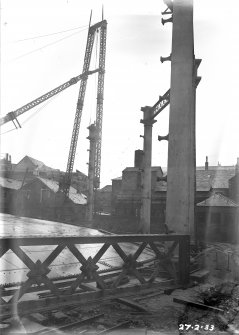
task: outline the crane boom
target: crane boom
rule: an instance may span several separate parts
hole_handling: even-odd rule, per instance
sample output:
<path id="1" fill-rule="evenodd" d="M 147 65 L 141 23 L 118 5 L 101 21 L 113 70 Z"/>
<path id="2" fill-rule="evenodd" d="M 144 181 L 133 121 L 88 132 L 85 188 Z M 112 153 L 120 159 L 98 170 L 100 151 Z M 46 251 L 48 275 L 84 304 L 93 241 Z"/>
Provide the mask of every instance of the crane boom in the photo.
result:
<path id="1" fill-rule="evenodd" d="M 158 101 L 152 106 L 153 114 L 152 119 L 156 117 L 165 107 L 169 105 L 170 101 L 170 89 L 162 96 L 160 96 Z"/>
<path id="2" fill-rule="evenodd" d="M 85 94 L 87 83 L 88 75 L 82 78 L 78 97 L 75 117 L 74 121 L 72 134 L 69 153 L 68 158 L 66 171 L 65 178 L 63 185 L 63 192 L 68 196 L 71 182 L 71 177 L 73 169 L 79 132 L 81 120 Z M 83 68 L 83 73 L 88 73 L 89 69 L 91 58 L 95 35 L 95 34 L 98 29 L 102 29 L 102 26 L 107 25 L 106 20 L 101 20 L 103 21 L 97 23 L 89 28 L 88 34 L 85 54 Z"/>
<path id="3" fill-rule="evenodd" d="M 61 92 L 72 85 L 76 84 L 78 82 L 89 75 L 90 75 L 99 71 L 99 69 L 95 69 L 95 70 L 82 72 L 82 74 L 72 78 L 68 81 L 59 86 L 34 100 L 19 108 L 14 111 L 10 112 L 0 119 L 0 126 L 10 121 L 14 121 L 17 117 L 31 109 L 45 101 L 57 94 Z"/>
<path id="4" fill-rule="evenodd" d="M 158 101 L 151 107 L 153 111 L 153 114 L 151 118 L 154 119 L 163 109 L 169 105 L 170 101 L 170 88 L 169 90 L 165 92 L 163 96 L 160 96 Z M 201 77 L 196 76 L 195 79 L 195 87 L 197 88 L 198 85 L 201 79 Z M 195 60 L 197 68 L 200 65 L 201 61 L 200 59 L 197 59 Z"/>

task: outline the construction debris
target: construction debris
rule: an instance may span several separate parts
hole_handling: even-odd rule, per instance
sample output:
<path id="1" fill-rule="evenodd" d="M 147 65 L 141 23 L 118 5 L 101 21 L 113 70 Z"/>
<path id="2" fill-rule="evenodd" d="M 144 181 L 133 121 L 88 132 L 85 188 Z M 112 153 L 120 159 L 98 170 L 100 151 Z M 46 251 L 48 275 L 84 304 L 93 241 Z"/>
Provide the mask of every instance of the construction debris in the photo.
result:
<path id="1" fill-rule="evenodd" d="M 135 309 L 142 312 L 146 313 L 150 313 L 150 311 L 148 309 L 141 305 L 131 300 L 120 298 L 116 298 L 115 300 L 120 303 Z"/>
<path id="2" fill-rule="evenodd" d="M 225 312 L 222 309 L 213 307 L 208 305 L 207 305 L 194 301 L 187 300 L 182 298 L 173 298 L 173 301 L 179 303 L 185 304 L 191 306 L 203 309 L 207 309 L 212 310 L 216 312 Z"/>

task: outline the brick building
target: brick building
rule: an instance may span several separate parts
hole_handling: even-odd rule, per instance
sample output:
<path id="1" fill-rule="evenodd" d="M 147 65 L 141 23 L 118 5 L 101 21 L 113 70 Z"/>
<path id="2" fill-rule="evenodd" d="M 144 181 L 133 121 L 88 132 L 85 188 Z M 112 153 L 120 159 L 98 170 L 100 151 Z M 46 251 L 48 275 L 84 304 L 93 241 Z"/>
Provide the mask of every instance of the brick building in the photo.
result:
<path id="1" fill-rule="evenodd" d="M 102 188 L 97 190 L 97 191 L 95 194 L 95 211 L 99 213 L 111 214 L 112 202 L 112 185 L 107 185 Z"/>
<path id="2" fill-rule="evenodd" d="M 200 205 L 195 207 L 196 219 L 197 224 L 200 225 L 202 221 L 207 222 L 202 225 L 201 229 L 205 229 L 210 226 L 210 220 L 217 237 L 223 232 L 222 225 L 226 229 L 228 221 L 228 229 L 234 232 L 234 226 L 239 224 L 237 213 L 237 206 L 239 203 L 239 160 L 236 166 L 209 166 L 207 159 L 204 167 L 197 167 L 196 172 L 196 204 Z M 122 173 L 122 177 L 112 179 L 112 213 L 120 217 L 131 217 L 139 220 L 141 201 L 142 164 L 140 164 L 139 153 L 135 154 L 135 166 L 124 169 Z M 156 224 L 160 226 L 165 222 L 167 182 L 163 181 L 158 178 L 164 176 L 161 167 L 152 167 L 151 213 L 151 224 Z M 218 232 L 216 231 L 214 222 L 218 217 Z M 208 216 L 209 212 L 214 214 Z M 224 202 L 225 206 L 222 205 Z"/>
<path id="3" fill-rule="evenodd" d="M 14 180 L 13 179 L 0 177 L 0 212 L 3 213 L 7 213 L 9 214 L 13 212 L 13 201 L 16 195 L 17 191 L 21 188 L 22 184 L 22 182 Z"/>
<path id="4" fill-rule="evenodd" d="M 22 188 L 18 190 L 18 191 L 13 202 L 13 213 L 20 216 L 25 216 L 35 218 L 57 221 L 63 221 L 70 222 L 84 220 L 87 200 L 86 196 L 84 194 L 80 193 L 74 188 L 70 186 L 69 196 L 66 197 L 59 189 L 59 183 L 55 181 L 39 177 L 36 177 L 35 179 L 24 184 Z"/>
<path id="5" fill-rule="evenodd" d="M 238 232 L 239 234 L 238 215 L 239 205 L 232 200 L 225 196 L 220 193 L 214 192 L 210 197 L 203 201 L 197 204 L 196 213 L 196 229 L 197 239 L 200 241 L 212 241 L 227 242 L 238 243 Z"/>

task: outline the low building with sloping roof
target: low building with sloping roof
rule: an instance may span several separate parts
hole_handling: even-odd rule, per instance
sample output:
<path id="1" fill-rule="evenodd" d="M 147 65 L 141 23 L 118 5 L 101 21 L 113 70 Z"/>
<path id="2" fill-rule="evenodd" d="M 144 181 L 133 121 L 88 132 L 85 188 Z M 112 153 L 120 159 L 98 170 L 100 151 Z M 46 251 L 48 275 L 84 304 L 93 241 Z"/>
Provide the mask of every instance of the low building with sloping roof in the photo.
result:
<path id="1" fill-rule="evenodd" d="M 15 214 L 28 217 L 58 221 L 72 222 L 78 220 L 83 220 L 85 217 L 85 213 L 87 201 L 87 197 L 83 194 L 78 192 L 74 187 L 70 187 L 69 194 L 66 198 L 63 192 L 59 190 L 59 183 L 53 180 L 37 177 L 35 179 L 29 182 L 25 183 L 21 189 L 17 193 L 14 204 Z"/>
<path id="2" fill-rule="evenodd" d="M 14 197 L 18 189 L 19 190 L 21 188 L 22 184 L 22 182 L 8 178 L 0 177 L 0 212 L 5 213 L 12 213 L 12 205 Z"/>
<path id="3" fill-rule="evenodd" d="M 16 172 L 21 171 L 25 171 L 27 168 L 29 172 L 44 172 L 48 171 L 57 170 L 47 166 L 41 161 L 26 155 L 15 165 L 14 170 Z"/>
<path id="4" fill-rule="evenodd" d="M 231 199 L 220 193 L 215 192 L 209 197 L 201 202 L 198 203 L 196 207 L 196 236 L 199 241 L 211 241 L 236 243 L 238 243 L 239 223 L 239 205 Z"/>
<path id="5" fill-rule="evenodd" d="M 32 180 L 37 176 L 39 176 L 45 178 L 53 178 L 53 179 L 58 181 L 60 177 L 60 171 L 61 170 L 52 168 L 46 165 L 41 161 L 26 155 L 16 164 L 14 166 L 10 174 L 8 175 L 13 179 L 14 179 L 22 181 L 27 181 L 27 182 Z"/>

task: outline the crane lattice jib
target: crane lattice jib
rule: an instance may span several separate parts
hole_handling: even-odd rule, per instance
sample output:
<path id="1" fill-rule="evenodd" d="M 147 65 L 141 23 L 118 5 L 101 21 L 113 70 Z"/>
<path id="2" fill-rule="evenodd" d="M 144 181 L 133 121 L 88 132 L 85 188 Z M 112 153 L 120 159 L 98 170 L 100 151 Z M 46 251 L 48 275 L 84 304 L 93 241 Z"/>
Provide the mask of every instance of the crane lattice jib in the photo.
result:
<path id="1" fill-rule="evenodd" d="M 170 88 L 163 96 L 162 95 L 152 108 L 153 112 L 152 119 L 156 117 L 165 107 L 169 105 L 170 101 Z"/>
<path id="2" fill-rule="evenodd" d="M 103 110 L 104 87 L 105 64 L 106 46 L 107 23 L 106 21 L 102 24 L 100 34 L 100 43 L 99 66 L 98 78 L 97 95 L 97 99 L 96 116 L 97 138 L 96 146 L 95 169 L 95 187 L 99 189 L 100 181 L 101 159 L 101 154 L 102 132 Z"/>
<path id="3" fill-rule="evenodd" d="M 63 191 L 68 196 L 69 192 L 71 181 L 71 177 L 73 169 L 76 151 L 81 119 L 84 102 L 84 99 L 86 90 L 88 75 L 82 78 L 80 86 L 74 123 L 73 128 L 71 140 L 66 172 L 64 184 Z M 90 27 L 88 33 L 84 62 L 83 69 L 82 73 L 88 73 L 89 69 L 91 58 L 95 35 L 97 29 L 101 27 L 106 21 L 104 20 Z"/>
<path id="4" fill-rule="evenodd" d="M 14 121 L 17 117 L 31 109 L 47 100 L 71 86 L 75 84 L 83 78 L 84 78 L 88 75 L 98 72 L 98 69 L 95 70 L 87 72 L 72 78 L 68 81 L 59 86 L 34 100 L 21 107 L 16 110 L 9 113 L 0 119 L 0 126 L 10 121 Z"/>

